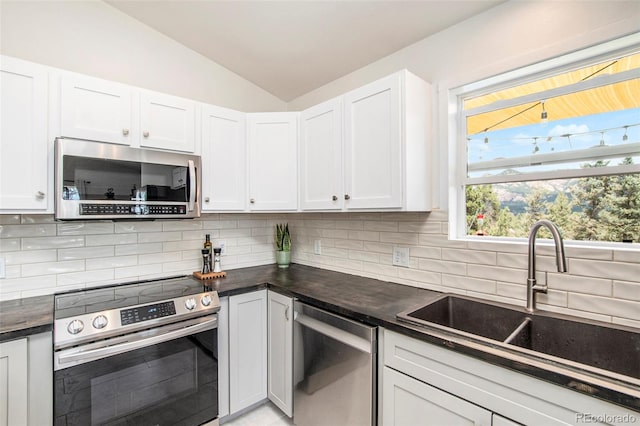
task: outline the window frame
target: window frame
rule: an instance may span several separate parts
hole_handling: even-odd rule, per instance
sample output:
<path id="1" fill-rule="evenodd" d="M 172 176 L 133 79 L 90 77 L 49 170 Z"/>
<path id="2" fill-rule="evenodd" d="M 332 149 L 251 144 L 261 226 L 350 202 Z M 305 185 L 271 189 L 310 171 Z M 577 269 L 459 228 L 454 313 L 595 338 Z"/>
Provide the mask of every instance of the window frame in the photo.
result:
<path id="1" fill-rule="evenodd" d="M 497 101 L 491 104 L 464 110 L 464 99 L 471 98 L 553 76 L 558 74 L 630 54 L 640 50 L 640 32 L 510 71 L 475 82 L 450 89 L 448 93 L 448 115 L 449 119 L 448 144 L 449 160 L 449 239 L 456 240 L 508 242 L 524 242 L 524 238 L 467 235 L 465 188 L 470 185 L 546 180 L 629 173 L 640 173 L 640 164 L 610 166 L 601 170 L 591 169 L 589 174 L 582 170 L 560 170 L 525 173 L 521 175 L 474 177 L 467 177 L 467 150 L 466 117 L 483 112 L 539 100 L 626 80 L 640 77 L 640 70 L 636 69 L 610 75 L 599 76 L 598 80 L 587 80 L 560 87 L 515 98 Z M 569 240 L 568 245 L 599 247 L 633 248 L 638 250 L 638 244 L 632 244 L 616 242 Z"/>

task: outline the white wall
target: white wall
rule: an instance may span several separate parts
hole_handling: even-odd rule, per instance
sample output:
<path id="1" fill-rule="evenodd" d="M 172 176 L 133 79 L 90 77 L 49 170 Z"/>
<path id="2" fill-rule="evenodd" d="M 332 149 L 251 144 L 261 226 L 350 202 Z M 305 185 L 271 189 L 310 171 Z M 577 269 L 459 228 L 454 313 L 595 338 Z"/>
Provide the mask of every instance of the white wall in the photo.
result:
<path id="1" fill-rule="evenodd" d="M 11 1 L 1 0 L 0 5 L 0 53 L 38 63 L 103 78 L 174 95 L 248 112 L 286 110 L 286 103 L 216 63 L 176 42 L 103 2 L 95 0 L 71 1 L 35 1 L 31 0 Z"/>

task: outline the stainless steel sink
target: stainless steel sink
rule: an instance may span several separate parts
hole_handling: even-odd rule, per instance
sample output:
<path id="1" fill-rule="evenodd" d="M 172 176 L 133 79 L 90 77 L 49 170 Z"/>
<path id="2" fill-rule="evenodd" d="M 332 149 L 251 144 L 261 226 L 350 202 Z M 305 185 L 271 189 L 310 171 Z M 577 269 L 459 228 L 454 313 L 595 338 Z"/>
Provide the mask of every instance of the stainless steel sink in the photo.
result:
<path id="1" fill-rule="evenodd" d="M 492 302 L 487 302 L 462 296 L 446 295 L 426 305 L 397 315 L 400 320 L 431 327 L 444 328 L 448 331 L 470 335 L 493 340 L 512 348 L 518 347 L 630 377 L 640 379 L 640 333 L 632 329 L 541 311 L 533 313 Z"/>
<path id="2" fill-rule="evenodd" d="M 520 312 L 516 310 L 471 299 L 448 295 L 417 309 L 399 314 L 400 319 L 423 325 L 437 324 L 449 328 L 494 340 L 503 341 L 518 327 L 527 316 L 524 312 Z"/>

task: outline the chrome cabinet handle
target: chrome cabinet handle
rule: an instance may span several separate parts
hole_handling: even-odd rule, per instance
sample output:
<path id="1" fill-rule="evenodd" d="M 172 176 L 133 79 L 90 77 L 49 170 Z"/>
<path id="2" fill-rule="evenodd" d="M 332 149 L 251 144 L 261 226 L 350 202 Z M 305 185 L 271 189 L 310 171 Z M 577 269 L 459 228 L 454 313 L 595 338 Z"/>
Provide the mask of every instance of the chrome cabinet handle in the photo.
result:
<path id="1" fill-rule="evenodd" d="M 143 137 L 148 138 L 150 134 L 148 131 L 144 131 L 143 133 Z"/>
<path id="2" fill-rule="evenodd" d="M 126 129 L 126 128 L 122 130 L 123 135 L 125 136 L 129 135 L 129 129 Z"/>
<path id="3" fill-rule="evenodd" d="M 205 200 L 203 200 L 207 203 L 211 202 L 210 201 L 210 197 L 205 197 Z"/>
<path id="4" fill-rule="evenodd" d="M 337 201 L 338 199 L 339 198 L 335 195 L 333 195 L 332 198 L 333 201 Z"/>
<path id="5" fill-rule="evenodd" d="M 287 306 L 285 310 L 285 318 L 287 322 L 289 319 L 289 306 Z"/>
<path id="6" fill-rule="evenodd" d="M 255 204 L 255 199 L 253 198 L 251 198 L 250 201 L 251 204 Z"/>
<path id="7" fill-rule="evenodd" d="M 350 195 L 349 194 L 345 194 L 344 198 L 345 200 L 349 200 L 350 199 Z"/>
<path id="8" fill-rule="evenodd" d="M 37 191 L 36 196 L 39 199 L 43 199 L 45 197 L 45 193 L 41 191 Z"/>

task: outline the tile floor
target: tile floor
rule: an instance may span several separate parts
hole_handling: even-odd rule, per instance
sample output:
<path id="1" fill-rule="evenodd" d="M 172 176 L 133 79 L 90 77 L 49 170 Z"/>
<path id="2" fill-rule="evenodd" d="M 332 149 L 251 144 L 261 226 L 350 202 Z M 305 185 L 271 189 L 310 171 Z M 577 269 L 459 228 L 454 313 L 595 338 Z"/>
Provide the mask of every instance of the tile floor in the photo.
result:
<path id="1" fill-rule="evenodd" d="M 289 418 L 270 402 L 264 404 L 243 415 L 223 424 L 225 426 L 293 426 L 293 421 Z"/>

